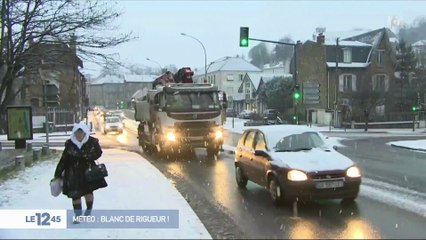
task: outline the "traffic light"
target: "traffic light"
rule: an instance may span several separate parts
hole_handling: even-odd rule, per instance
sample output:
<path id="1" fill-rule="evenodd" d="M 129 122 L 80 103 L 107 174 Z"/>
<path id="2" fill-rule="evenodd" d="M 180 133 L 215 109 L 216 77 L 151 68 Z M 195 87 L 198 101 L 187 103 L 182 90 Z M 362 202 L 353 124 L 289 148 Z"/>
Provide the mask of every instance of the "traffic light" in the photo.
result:
<path id="1" fill-rule="evenodd" d="M 416 111 L 419 110 L 419 107 L 416 106 L 412 106 L 412 111 Z"/>
<path id="2" fill-rule="evenodd" d="M 124 101 L 121 101 L 120 104 L 120 109 L 124 109 Z"/>
<path id="3" fill-rule="evenodd" d="M 248 47 L 249 33 L 249 28 L 247 27 L 240 27 L 240 47 Z"/>
<path id="4" fill-rule="evenodd" d="M 299 86 L 299 85 L 296 84 L 294 88 L 293 89 L 293 98 L 296 104 L 297 103 L 300 101 L 301 97 Z"/>

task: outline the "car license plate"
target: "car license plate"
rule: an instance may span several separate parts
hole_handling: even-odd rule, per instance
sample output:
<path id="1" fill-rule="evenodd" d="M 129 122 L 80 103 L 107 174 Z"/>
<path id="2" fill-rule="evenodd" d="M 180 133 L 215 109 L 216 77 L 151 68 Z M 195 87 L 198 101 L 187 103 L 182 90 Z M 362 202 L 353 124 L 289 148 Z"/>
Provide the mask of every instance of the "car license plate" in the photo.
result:
<path id="1" fill-rule="evenodd" d="M 319 189 L 336 188 L 338 188 L 343 187 L 344 183 L 343 181 L 324 181 L 322 182 L 316 182 L 316 188 Z"/>

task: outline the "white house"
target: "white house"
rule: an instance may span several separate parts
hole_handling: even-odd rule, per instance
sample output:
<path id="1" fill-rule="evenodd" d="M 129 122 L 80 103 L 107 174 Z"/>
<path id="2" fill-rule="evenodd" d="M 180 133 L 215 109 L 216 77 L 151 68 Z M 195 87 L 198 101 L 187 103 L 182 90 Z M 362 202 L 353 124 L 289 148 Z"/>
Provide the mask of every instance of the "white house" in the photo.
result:
<path id="1" fill-rule="evenodd" d="M 238 93 L 238 89 L 240 86 L 246 73 L 258 73 L 262 71 L 260 69 L 244 59 L 239 57 L 224 57 L 215 61 L 214 61 L 207 66 L 207 78 L 205 77 L 205 73 L 204 68 L 196 71 L 194 77 L 195 82 L 206 82 L 211 83 L 217 86 L 220 91 L 224 91 L 228 95 L 229 107 L 231 108 L 235 108 L 234 104 L 239 101 L 241 102 L 244 98 L 244 93 Z"/>

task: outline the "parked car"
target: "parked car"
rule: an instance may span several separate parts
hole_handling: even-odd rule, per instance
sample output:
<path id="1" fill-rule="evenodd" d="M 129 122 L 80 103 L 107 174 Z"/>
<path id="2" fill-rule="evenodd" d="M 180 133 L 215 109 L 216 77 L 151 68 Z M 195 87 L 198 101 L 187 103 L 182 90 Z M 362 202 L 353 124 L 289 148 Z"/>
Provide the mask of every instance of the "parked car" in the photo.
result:
<path id="1" fill-rule="evenodd" d="M 250 119 L 254 114 L 254 112 L 249 110 L 242 110 L 244 111 L 240 112 L 239 117 L 241 119 Z"/>
<path id="2" fill-rule="evenodd" d="M 116 116 L 110 116 L 105 118 L 104 127 L 104 134 L 106 134 L 109 132 L 117 132 L 122 133 L 123 131 L 123 125 L 121 122 L 120 118 Z"/>
<path id="3" fill-rule="evenodd" d="M 267 120 L 277 120 L 275 119 L 279 118 L 279 112 L 275 109 L 267 109 L 263 111 L 263 117 L 267 118 Z"/>
<path id="4" fill-rule="evenodd" d="M 332 147 L 327 146 L 322 134 L 304 126 L 279 125 L 281 126 L 262 126 L 246 130 L 241 137 L 235 150 L 235 166 L 237 186 L 244 188 L 249 180 L 267 188 L 274 203 L 277 204 L 285 200 L 291 201 L 296 199 L 303 200 L 328 199 L 341 198 L 346 201 L 353 201 L 358 195 L 361 182 L 361 174 L 359 169 L 352 160 L 339 153 Z"/>
<path id="5" fill-rule="evenodd" d="M 228 108 L 227 110 L 226 108 L 226 116 L 229 117 L 237 117 L 236 111 L 233 109 L 232 108 Z"/>

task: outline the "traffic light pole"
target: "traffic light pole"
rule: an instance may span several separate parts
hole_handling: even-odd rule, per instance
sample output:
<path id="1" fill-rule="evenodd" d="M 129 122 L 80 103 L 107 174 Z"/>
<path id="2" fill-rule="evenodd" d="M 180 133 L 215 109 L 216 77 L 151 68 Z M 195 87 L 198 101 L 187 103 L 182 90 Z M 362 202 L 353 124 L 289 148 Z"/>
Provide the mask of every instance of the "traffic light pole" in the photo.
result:
<path id="1" fill-rule="evenodd" d="M 43 81 L 43 96 L 45 107 L 45 112 L 46 110 L 45 117 L 45 126 L 46 140 L 46 144 L 49 144 L 49 129 L 48 112 L 47 95 L 47 85 L 45 80 L 41 80 Z"/>

